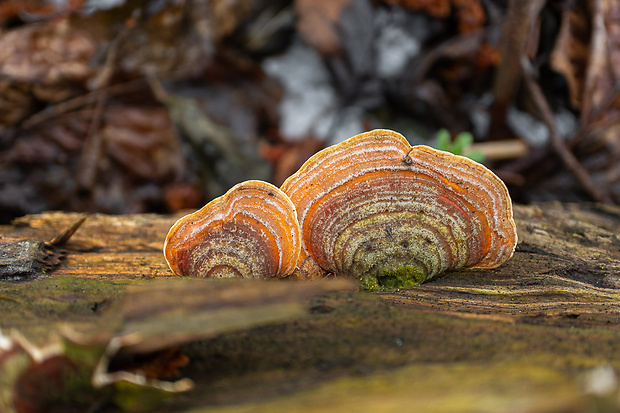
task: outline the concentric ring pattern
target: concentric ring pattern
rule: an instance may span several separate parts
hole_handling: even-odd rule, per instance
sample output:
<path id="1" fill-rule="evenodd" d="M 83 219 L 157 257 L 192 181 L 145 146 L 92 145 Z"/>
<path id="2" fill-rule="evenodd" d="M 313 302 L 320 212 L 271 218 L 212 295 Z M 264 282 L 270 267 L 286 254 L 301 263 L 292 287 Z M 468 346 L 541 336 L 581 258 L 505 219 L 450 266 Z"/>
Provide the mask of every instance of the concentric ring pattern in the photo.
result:
<path id="1" fill-rule="evenodd" d="M 233 187 L 223 196 L 215 199 L 199 210 L 178 220 L 169 231 L 164 247 L 164 255 L 174 274 L 205 277 L 224 277 L 267 278 L 287 275 L 293 272 L 298 263 L 301 245 L 300 233 L 294 206 L 287 196 L 276 187 L 268 183 L 260 181 L 246 181 Z"/>
<path id="2" fill-rule="evenodd" d="M 352 275 L 360 279 L 362 288 L 416 285 L 448 269 L 473 268 L 492 268 L 500 265 L 512 256 L 517 240 L 516 228 L 512 216 L 512 205 L 507 189 L 501 180 L 484 166 L 466 158 L 424 146 L 411 147 L 402 135 L 388 130 L 375 130 L 357 136 L 317 153 L 280 187 L 291 199 L 297 210 L 302 240 L 302 257 L 309 255 L 324 269 L 339 275 Z"/>

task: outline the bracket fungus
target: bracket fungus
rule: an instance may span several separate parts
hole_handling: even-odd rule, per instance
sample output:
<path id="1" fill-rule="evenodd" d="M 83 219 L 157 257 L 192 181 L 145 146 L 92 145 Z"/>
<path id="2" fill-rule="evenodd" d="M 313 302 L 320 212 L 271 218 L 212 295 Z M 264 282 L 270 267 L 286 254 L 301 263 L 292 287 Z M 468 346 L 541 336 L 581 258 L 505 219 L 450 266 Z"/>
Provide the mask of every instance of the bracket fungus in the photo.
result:
<path id="1" fill-rule="evenodd" d="M 279 189 L 271 184 L 261 181 L 247 181 L 236 185 L 221 197 L 215 199 L 196 212 L 181 218 L 170 229 L 164 245 L 164 254 L 167 262 L 174 274 L 217 278 L 224 277 L 263 278 L 285 276 L 293 272 L 297 265 L 300 254 L 301 242 L 295 207 L 287 196 Z"/>
<path id="2" fill-rule="evenodd" d="M 495 268 L 513 256 L 517 236 L 509 194 L 503 182 L 484 166 L 467 158 L 421 145 L 412 147 L 402 135 L 388 130 L 376 130 L 358 135 L 315 154 L 294 174 L 285 181 L 280 189 L 263 181 L 249 181 L 239 184 L 198 211 L 180 219 L 170 230 L 164 246 L 164 253 L 171 270 L 179 275 L 256 278 L 279 277 L 302 273 L 309 262 L 326 272 L 358 278 L 364 289 L 417 285 L 447 270 L 467 268 Z"/>
<path id="3" fill-rule="evenodd" d="M 402 135 L 388 130 L 376 130 L 358 135 L 315 154 L 297 172 L 287 179 L 281 187 L 296 207 L 302 236 L 302 259 L 309 254 L 320 267 L 337 275 L 351 275 L 361 280 L 361 288 L 396 287 L 419 284 L 448 269 L 497 267 L 512 256 L 517 240 L 511 201 L 504 183 L 486 167 L 467 158 L 420 145 L 412 147 Z"/>

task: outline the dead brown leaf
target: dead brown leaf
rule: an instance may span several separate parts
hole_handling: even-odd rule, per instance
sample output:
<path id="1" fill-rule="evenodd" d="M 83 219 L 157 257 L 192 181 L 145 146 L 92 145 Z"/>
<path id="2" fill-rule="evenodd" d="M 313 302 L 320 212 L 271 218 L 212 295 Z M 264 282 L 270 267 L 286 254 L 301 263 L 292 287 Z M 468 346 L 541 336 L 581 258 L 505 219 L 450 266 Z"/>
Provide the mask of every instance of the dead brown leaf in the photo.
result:
<path id="1" fill-rule="evenodd" d="M 180 144 L 166 108 L 148 108 L 117 106 L 107 108 L 105 115 L 105 123 L 101 132 L 108 155 L 130 174 L 137 178 L 159 180 L 173 175 L 182 169 L 183 160 L 180 150 Z"/>
<path id="2" fill-rule="evenodd" d="M 563 12 L 561 29 L 550 61 L 552 68 L 564 76 L 569 87 L 571 105 L 576 109 L 582 109 L 582 121 L 589 120 L 607 106 L 614 106 L 620 108 L 620 98 L 618 85 L 620 80 L 620 14 L 620 5 L 614 0 L 599 0 L 591 3 L 591 8 L 584 2 L 571 2 L 572 7 Z"/>
<path id="3" fill-rule="evenodd" d="M 590 40 L 591 29 L 590 22 L 590 13 L 586 5 L 582 2 L 572 2 L 573 8 L 567 8 L 562 15 L 562 23 L 556 44 L 550 58 L 550 63 L 553 69 L 562 74 L 568 83 L 571 105 L 576 109 L 581 107 L 583 91 L 583 86 L 589 53 L 588 49 Z"/>
<path id="4" fill-rule="evenodd" d="M 89 34 L 81 30 L 76 30 L 69 25 L 67 20 L 55 20 L 43 23 L 24 25 L 9 31 L 0 36 L 0 75 L 5 78 L 36 84 L 60 84 L 66 82 L 80 82 L 91 76 L 93 72 L 90 66 L 90 62 L 96 51 L 96 44 Z"/>
<path id="5" fill-rule="evenodd" d="M 324 142 L 315 138 L 308 138 L 299 141 L 274 145 L 261 148 L 261 155 L 270 161 L 274 166 L 272 181 L 276 186 L 280 186 L 288 177 L 298 170 L 305 161 L 325 146 Z"/>
<path id="6" fill-rule="evenodd" d="M 332 56 L 337 54 L 341 51 L 341 47 L 337 28 L 341 14 L 345 8 L 351 4 L 351 0 L 323 0 L 319 1 L 313 0 L 296 0 L 295 7 L 299 17 L 297 28 L 308 44 L 324 56 Z"/>
<path id="7" fill-rule="evenodd" d="M 60 13 L 78 9 L 84 5 L 85 0 L 68 0 L 60 2 L 33 0 L 3 0 L 0 4 L 0 27 L 14 21 L 20 19 L 24 16 L 36 16 L 37 18 L 54 17 Z"/>
<path id="8" fill-rule="evenodd" d="M 452 9 L 450 0 L 383 0 L 389 4 L 394 4 L 419 12 L 423 12 L 428 14 L 433 17 L 442 18 L 448 17 L 450 14 Z"/>
<path id="9" fill-rule="evenodd" d="M 451 0 L 455 9 L 459 27 L 459 32 L 462 34 L 470 32 L 481 28 L 484 24 L 486 20 L 486 14 L 483 7 L 478 0 Z"/>
<path id="10" fill-rule="evenodd" d="M 0 127 L 13 125 L 26 118 L 32 111 L 35 103 L 28 84 L 24 82 L 11 81 L 7 80 L 0 80 Z"/>
<path id="11" fill-rule="evenodd" d="M 66 99 L 81 89 L 86 79 L 94 73 L 89 63 L 96 51 L 95 41 L 85 32 L 71 28 L 63 19 L 30 24 L 17 27 L 0 35 L 0 109 L 0 125 L 7 126 L 15 125 L 32 113 L 36 101 L 55 102 Z"/>

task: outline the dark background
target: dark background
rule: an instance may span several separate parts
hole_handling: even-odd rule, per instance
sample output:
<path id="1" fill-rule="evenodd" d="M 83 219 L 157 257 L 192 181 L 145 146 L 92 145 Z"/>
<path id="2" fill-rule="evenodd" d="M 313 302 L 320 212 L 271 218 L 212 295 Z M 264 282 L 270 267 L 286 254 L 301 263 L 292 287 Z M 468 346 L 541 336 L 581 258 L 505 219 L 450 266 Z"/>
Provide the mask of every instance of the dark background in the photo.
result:
<path id="1" fill-rule="evenodd" d="M 169 212 L 199 207 L 238 182 L 251 178 L 268 180 L 278 185 L 316 151 L 366 130 L 385 127 L 402 133 L 414 144 L 437 145 L 436 132 L 444 128 L 454 140 L 462 131 L 474 135 L 473 150 L 490 151 L 484 163 L 506 182 L 516 203 L 556 200 L 620 203 L 619 87 L 620 63 L 620 6 L 616 1 L 366 0 L 229 1 L 213 0 L 88 1 L 84 0 L 7 0 L 0 2 L 0 224 L 19 216 L 49 210 L 119 213 Z"/>

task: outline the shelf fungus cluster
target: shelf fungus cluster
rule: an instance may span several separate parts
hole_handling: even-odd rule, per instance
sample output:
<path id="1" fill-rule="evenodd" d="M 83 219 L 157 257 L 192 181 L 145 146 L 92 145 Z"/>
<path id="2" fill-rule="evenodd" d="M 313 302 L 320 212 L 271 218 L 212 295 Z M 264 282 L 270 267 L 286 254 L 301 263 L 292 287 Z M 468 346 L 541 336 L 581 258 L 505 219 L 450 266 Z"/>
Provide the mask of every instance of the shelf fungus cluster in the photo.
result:
<path id="1" fill-rule="evenodd" d="M 197 212 L 181 219 L 170 229 L 164 250 L 170 268 L 179 275 L 210 276 L 280 277 L 289 275 L 310 260 L 327 273 L 358 278 L 364 289 L 417 285 L 447 270 L 467 268 L 495 268 L 512 257 L 517 239 L 510 198 L 504 183 L 487 168 L 469 159 L 425 146 L 411 146 L 401 134 L 386 130 L 376 130 L 358 135 L 315 154 L 278 189 L 267 183 L 252 181 L 238 185 Z"/>

